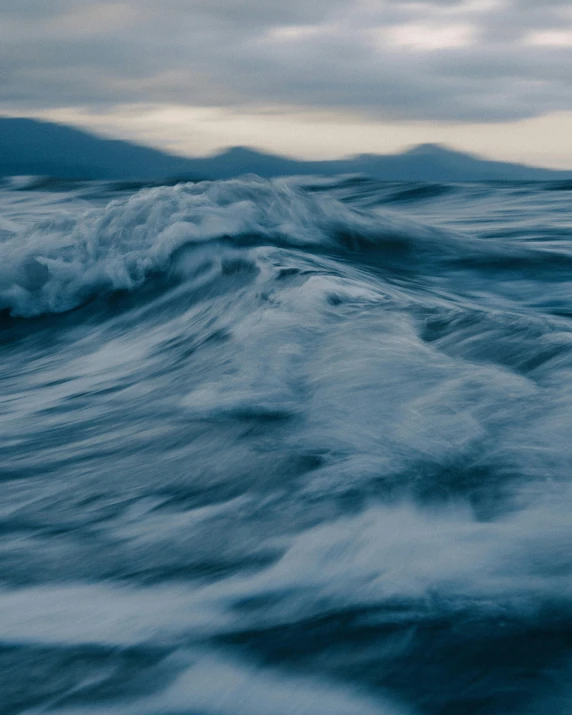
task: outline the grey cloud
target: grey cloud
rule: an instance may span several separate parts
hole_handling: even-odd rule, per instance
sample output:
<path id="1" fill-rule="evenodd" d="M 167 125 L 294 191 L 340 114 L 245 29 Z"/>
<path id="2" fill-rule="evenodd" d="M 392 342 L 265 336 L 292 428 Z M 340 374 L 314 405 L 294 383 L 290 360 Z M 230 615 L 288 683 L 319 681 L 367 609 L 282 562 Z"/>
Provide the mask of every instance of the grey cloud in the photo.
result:
<path id="1" fill-rule="evenodd" d="M 525 45 L 525 37 L 532 32 L 572 28 L 572 17 L 567 0 L 553 0 L 539 5 L 535 0 L 508 0 L 480 5 L 463 0 L 423 0 L 412 3 L 395 0 L 311 0 L 272 3 L 267 0 L 121 0 L 104 2 L 85 0 L 4 0 L 0 14 L 0 105 L 39 107 L 167 102 L 234 107 L 285 106 L 304 108 L 354 109 L 373 116 L 410 119 L 453 119 L 476 121 L 530 117 L 551 111 L 572 109 L 572 48 Z M 383 39 L 384 30 L 403 23 L 426 24 L 437 29 L 469 22 L 474 28 L 474 43 L 425 51 L 406 44 L 398 47 Z"/>

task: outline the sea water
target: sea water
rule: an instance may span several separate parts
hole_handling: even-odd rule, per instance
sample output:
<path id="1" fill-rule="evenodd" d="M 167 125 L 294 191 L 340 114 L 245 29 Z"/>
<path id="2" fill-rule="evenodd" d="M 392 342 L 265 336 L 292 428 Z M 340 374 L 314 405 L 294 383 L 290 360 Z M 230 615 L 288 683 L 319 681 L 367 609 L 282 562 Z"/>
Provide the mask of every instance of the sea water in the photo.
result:
<path id="1" fill-rule="evenodd" d="M 69 715 L 570 715 L 572 702 L 572 184 L 558 183 L 388 184 L 357 177 L 264 180 L 247 177 L 235 181 L 146 187 L 14 179 L 0 187 L 0 711 L 5 715 L 48 713 Z"/>

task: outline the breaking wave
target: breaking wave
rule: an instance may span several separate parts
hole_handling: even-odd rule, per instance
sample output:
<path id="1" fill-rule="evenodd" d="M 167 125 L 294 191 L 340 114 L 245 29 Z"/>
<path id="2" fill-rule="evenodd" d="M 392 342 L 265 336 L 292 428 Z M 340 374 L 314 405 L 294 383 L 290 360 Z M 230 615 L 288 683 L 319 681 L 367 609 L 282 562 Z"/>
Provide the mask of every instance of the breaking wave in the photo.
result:
<path id="1" fill-rule="evenodd" d="M 442 236 L 441 232 L 390 214 L 380 217 L 356 210 L 323 196 L 316 197 L 286 185 L 272 185 L 253 178 L 252 180 L 162 187 L 142 191 L 125 200 L 114 201 L 104 208 L 97 208 L 79 216 L 50 218 L 8 238 L 1 244 L 2 272 L 1 301 L 16 315 L 26 316 L 70 310 L 99 292 L 138 288 L 151 276 L 171 269 L 177 252 L 184 247 L 216 242 L 236 246 L 261 244 L 322 251 L 358 251 L 387 247 L 391 250 L 423 249 L 423 241 L 436 243 Z"/>

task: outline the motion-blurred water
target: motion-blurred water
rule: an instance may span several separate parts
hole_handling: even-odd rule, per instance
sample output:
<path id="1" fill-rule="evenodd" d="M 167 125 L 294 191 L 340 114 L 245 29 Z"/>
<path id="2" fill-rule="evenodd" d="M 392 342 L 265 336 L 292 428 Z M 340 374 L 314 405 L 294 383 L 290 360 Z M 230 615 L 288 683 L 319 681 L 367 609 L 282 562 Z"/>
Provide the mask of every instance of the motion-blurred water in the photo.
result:
<path id="1" fill-rule="evenodd" d="M 0 522 L 0 697 L 2 714 L 184 715 L 570 715 L 572 703 L 572 184 L 386 184 L 342 176 L 336 180 L 244 180 L 147 188 L 12 180 L 0 190 L 0 431 L 2 440 Z"/>

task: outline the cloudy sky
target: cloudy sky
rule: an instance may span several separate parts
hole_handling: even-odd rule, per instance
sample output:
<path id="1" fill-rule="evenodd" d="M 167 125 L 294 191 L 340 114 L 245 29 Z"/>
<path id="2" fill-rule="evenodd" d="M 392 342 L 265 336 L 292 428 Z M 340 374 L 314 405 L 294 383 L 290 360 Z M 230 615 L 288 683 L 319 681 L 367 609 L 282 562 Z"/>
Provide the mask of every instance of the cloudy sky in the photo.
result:
<path id="1" fill-rule="evenodd" d="M 272 0 L 1 0 L 0 17 L 0 114 L 37 116 L 87 127 L 103 134 L 133 139 L 190 155 L 206 154 L 227 145 L 244 144 L 298 156 L 329 157 L 367 151 L 388 153 L 419 142 L 437 141 L 494 157 L 572 168 L 572 2 L 566 0 Z"/>

